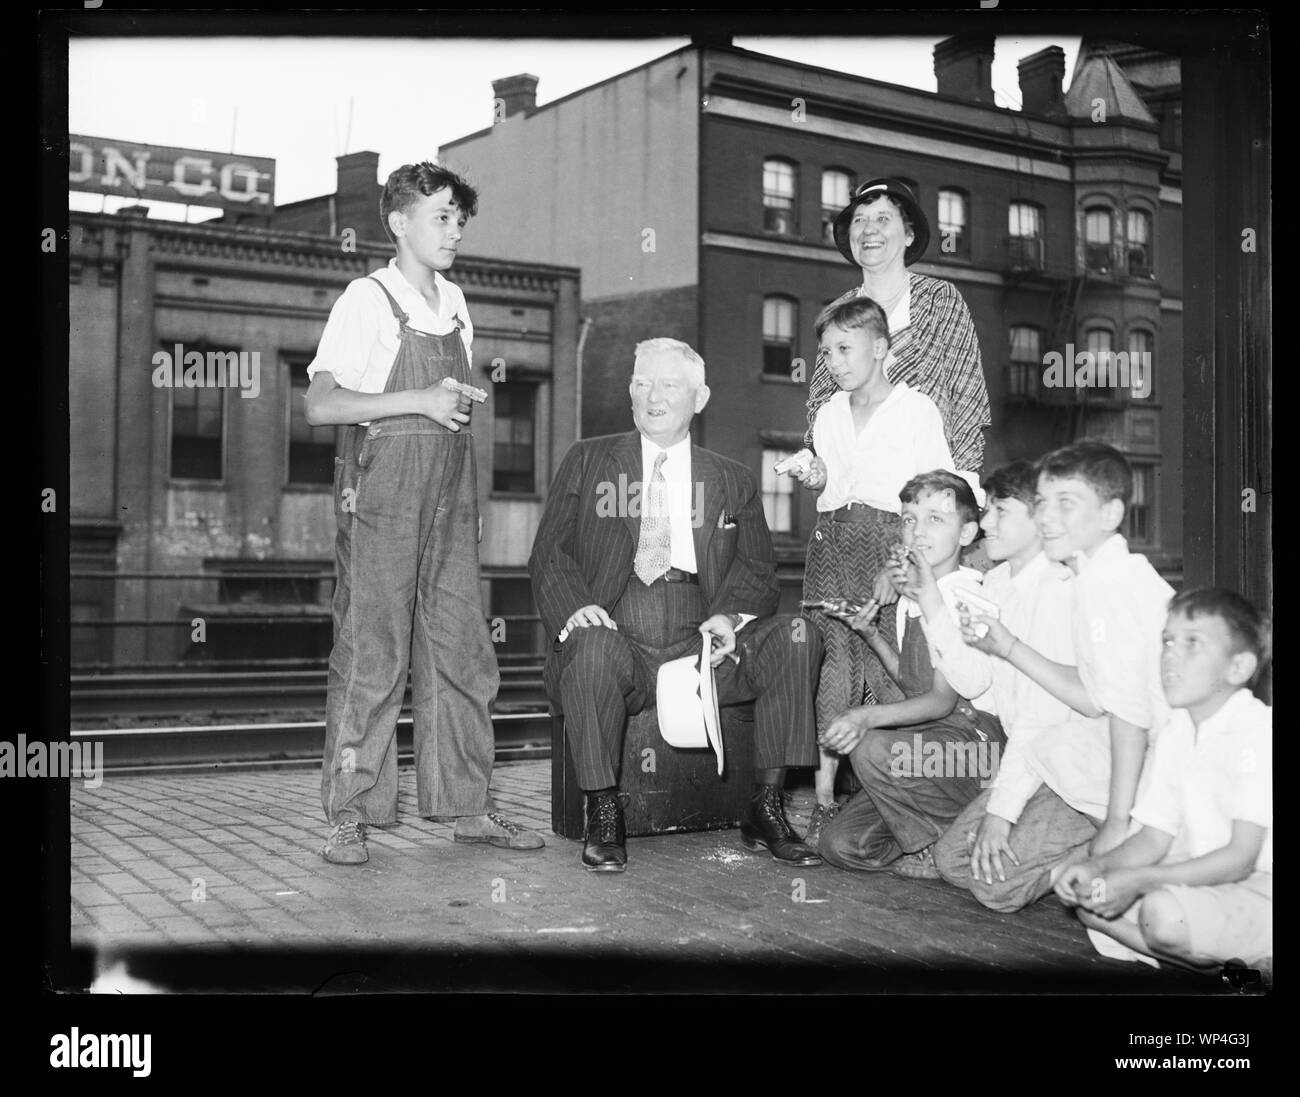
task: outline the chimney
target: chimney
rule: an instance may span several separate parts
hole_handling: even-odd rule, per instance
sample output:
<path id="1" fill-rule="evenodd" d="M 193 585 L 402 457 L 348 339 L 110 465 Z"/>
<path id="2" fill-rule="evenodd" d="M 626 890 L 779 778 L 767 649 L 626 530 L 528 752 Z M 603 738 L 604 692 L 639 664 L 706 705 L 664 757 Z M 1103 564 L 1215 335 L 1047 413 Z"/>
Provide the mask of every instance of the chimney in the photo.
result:
<path id="1" fill-rule="evenodd" d="M 379 222 L 379 198 L 381 188 L 377 178 L 378 173 L 379 153 L 372 151 L 361 151 L 337 156 L 337 182 L 329 231 L 334 232 L 351 227 L 361 239 L 386 240 Z"/>
<path id="2" fill-rule="evenodd" d="M 991 76 L 994 53 L 994 38 L 990 35 L 946 38 L 935 46 L 933 52 L 938 93 L 974 102 L 994 105 Z"/>
<path id="3" fill-rule="evenodd" d="M 1058 46 L 1050 46 L 1020 60 L 1018 64 L 1019 82 L 1023 112 L 1053 117 L 1064 117 L 1066 112 L 1064 104 L 1063 85 L 1065 66 L 1064 50 Z"/>
<path id="4" fill-rule="evenodd" d="M 494 121 L 499 121 L 519 113 L 530 115 L 536 108 L 536 90 L 539 80 L 537 76 L 526 74 L 520 74 L 492 81 L 495 108 L 493 112 Z"/>

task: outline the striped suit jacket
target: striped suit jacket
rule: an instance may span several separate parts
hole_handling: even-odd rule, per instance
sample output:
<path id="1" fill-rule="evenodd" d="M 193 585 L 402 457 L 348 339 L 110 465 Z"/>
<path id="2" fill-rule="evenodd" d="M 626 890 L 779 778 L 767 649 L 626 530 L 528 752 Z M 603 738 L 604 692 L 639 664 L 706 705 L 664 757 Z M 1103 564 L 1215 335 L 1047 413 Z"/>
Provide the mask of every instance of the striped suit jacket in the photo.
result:
<path id="1" fill-rule="evenodd" d="M 640 532 L 640 516 L 627 506 L 611 510 L 610 501 L 625 499 L 625 486 L 640 485 L 642 474 L 641 434 L 634 432 L 580 440 L 569 449 L 554 479 L 529 561 L 533 592 L 548 636 L 554 640 L 575 610 L 594 603 L 611 612 L 631 578 Z M 691 444 L 692 477 L 703 505 L 693 530 L 700 584 L 709 613 L 746 613 L 763 618 L 776 613 L 779 597 L 773 548 L 756 479 L 744 465 Z"/>

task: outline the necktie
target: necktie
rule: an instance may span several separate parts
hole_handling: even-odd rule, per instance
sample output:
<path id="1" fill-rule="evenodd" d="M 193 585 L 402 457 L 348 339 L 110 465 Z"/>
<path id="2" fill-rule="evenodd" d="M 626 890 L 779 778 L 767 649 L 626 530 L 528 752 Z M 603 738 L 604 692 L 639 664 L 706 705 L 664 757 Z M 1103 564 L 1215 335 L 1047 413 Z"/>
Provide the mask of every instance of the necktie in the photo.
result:
<path id="1" fill-rule="evenodd" d="M 648 586 L 661 577 L 670 567 L 671 534 L 669 516 L 667 510 L 667 484 L 662 468 L 668 454 L 662 450 L 656 457 L 649 486 L 644 498 L 641 520 L 640 535 L 634 566 L 635 574 Z"/>

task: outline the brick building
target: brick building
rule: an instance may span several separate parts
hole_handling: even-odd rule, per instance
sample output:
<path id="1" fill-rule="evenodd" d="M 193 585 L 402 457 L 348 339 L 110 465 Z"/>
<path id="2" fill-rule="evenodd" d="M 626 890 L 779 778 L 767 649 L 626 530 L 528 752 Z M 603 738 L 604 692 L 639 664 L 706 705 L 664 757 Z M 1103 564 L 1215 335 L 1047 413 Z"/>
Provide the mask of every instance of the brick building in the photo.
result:
<path id="1" fill-rule="evenodd" d="M 985 468 L 1087 435 L 1112 441 L 1133 461 L 1138 486 L 1125 533 L 1169 575 L 1181 568 L 1182 454 L 1181 92 L 1177 59 L 1117 43 L 1085 41 L 1067 89 L 1062 49 L 1053 46 L 1019 61 L 1022 110 L 995 107 L 991 85 L 993 38 L 945 40 L 934 49 L 937 94 L 810 67 L 717 43 L 699 42 L 538 108 L 535 77 L 522 74 L 495 81 L 496 124 L 441 147 L 440 157 L 479 185 L 484 213 L 472 231 L 475 254 L 580 267 L 586 333 L 581 415 L 584 436 L 631 428 L 626 382 L 636 341 L 661 334 L 685 339 L 708 363 L 712 401 L 697 421 L 696 440 L 745 462 L 761 477 L 786 583 L 796 584 L 815 513 L 813 496 L 764 471 L 802 439 L 806 385 L 816 350 L 812 324 L 818 309 L 860 280 L 832 245 L 828 225 L 857 182 L 875 175 L 898 175 L 912 183 L 934 229 L 930 248 L 913 270 L 953 280 L 968 302 L 978 332 L 993 412 Z M 1044 387 L 1045 357 L 1087 350 L 1151 354 L 1150 392 Z"/>
<path id="2" fill-rule="evenodd" d="M 113 214 L 70 213 L 70 370 L 73 658 L 75 663 L 154 664 L 180 659 L 320 658 L 329 651 L 334 532 L 334 428 L 313 428 L 305 420 L 306 371 L 333 302 L 348 282 L 388 262 L 392 246 L 377 241 L 377 199 L 364 211 L 342 205 L 342 216 L 376 229 L 346 248 L 337 233 L 290 231 L 261 215 L 196 224 L 149 220 L 143 206 Z M 579 272 L 566 267 L 461 257 L 450 277 L 464 289 L 475 325 L 474 374 L 493 396 L 475 415 L 475 437 L 485 520 L 481 550 L 485 603 L 496 616 L 532 613 L 525 564 L 547 486 L 559 460 L 576 435 Z M 178 346 L 229 362 L 237 358 L 257 387 L 168 386 L 158 364 Z M 539 640 L 526 628 L 509 633 L 503 650 L 536 651 Z M 361 179 L 350 185 L 357 157 L 340 157 L 341 194 L 360 192 Z M 205 621 L 204 646 L 192 643 L 192 619 Z M 493 363 L 509 363 L 503 380 L 492 381 Z M 374 163 L 365 183 L 378 199 Z M 257 625 L 263 617 L 280 618 L 273 629 Z M 119 622 L 111 629 L 88 624 L 110 618 Z"/>

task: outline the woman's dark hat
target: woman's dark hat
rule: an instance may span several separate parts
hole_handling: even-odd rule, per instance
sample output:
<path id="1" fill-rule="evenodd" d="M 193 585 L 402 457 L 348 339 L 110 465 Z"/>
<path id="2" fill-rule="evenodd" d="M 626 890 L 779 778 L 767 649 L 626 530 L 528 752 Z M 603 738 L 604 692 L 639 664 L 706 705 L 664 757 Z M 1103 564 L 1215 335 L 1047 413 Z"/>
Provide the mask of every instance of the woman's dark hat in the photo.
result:
<path id="1" fill-rule="evenodd" d="M 897 178 L 879 177 L 868 181 L 857 187 L 850 202 L 836 217 L 833 227 L 834 240 L 839 251 L 856 267 L 859 263 L 854 259 L 848 236 L 848 227 L 856 207 L 882 193 L 891 196 L 906 212 L 911 223 L 914 237 L 912 244 L 906 248 L 904 255 L 905 266 L 911 266 L 925 251 L 931 238 L 928 221 L 911 189 Z"/>

